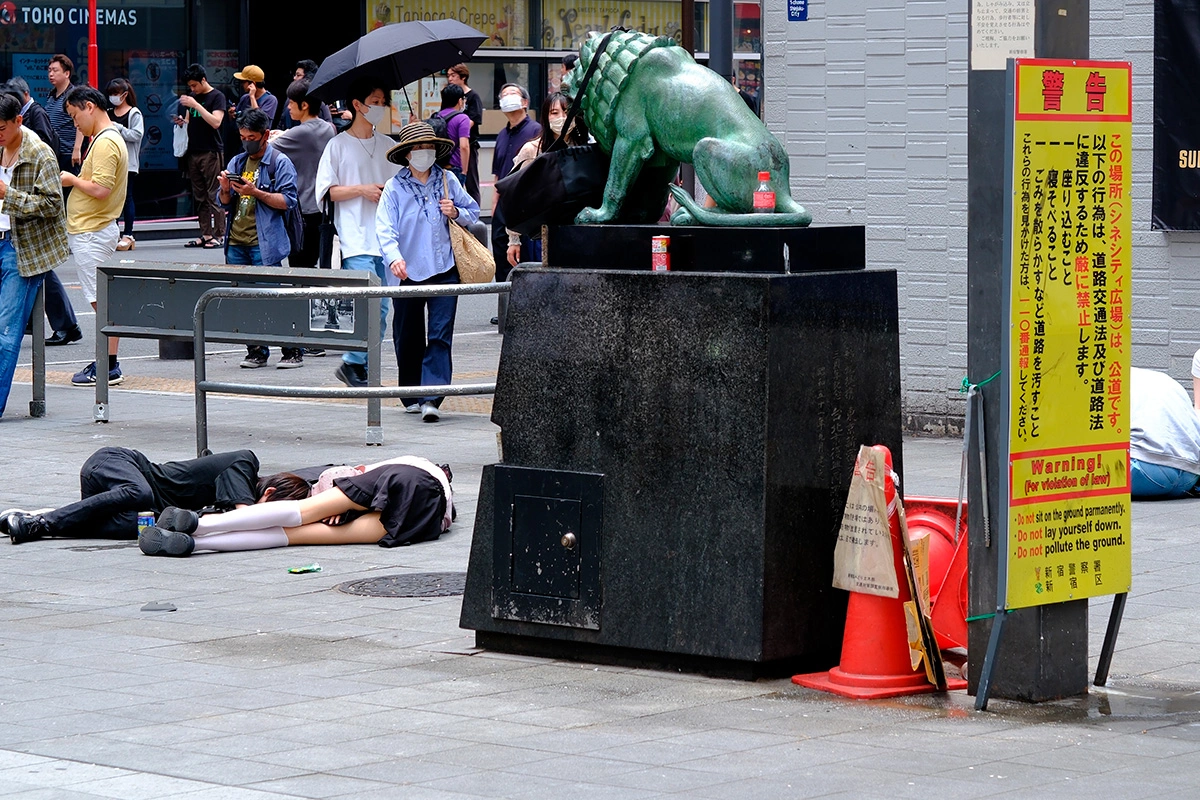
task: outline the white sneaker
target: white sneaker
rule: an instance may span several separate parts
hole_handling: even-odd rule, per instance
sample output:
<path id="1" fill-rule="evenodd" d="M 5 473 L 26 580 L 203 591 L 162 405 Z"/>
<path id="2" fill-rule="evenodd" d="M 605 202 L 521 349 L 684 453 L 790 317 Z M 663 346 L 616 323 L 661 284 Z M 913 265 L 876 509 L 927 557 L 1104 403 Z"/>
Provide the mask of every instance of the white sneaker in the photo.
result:
<path id="1" fill-rule="evenodd" d="M 422 412 L 422 406 L 418 403 L 414 403 L 405 407 L 405 413 L 412 414 L 417 414 Z"/>
<path id="2" fill-rule="evenodd" d="M 420 410 L 423 422 L 437 422 L 440 418 L 439 409 L 431 403 L 425 403 L 420 406 Z"/>

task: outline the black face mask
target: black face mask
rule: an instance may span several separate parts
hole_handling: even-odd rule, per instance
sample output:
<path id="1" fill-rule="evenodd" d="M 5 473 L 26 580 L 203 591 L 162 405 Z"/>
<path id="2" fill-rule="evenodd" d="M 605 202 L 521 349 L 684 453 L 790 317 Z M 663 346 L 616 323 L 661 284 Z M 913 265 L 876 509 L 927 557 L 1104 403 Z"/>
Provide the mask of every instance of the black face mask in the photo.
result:
<path id="1" fill-rule="evenodd" d="M 243 151 L 250 157 L 253 157 L 259 154 L 263 146 L 263 141 L 259 140 L 242 140 Z"/>

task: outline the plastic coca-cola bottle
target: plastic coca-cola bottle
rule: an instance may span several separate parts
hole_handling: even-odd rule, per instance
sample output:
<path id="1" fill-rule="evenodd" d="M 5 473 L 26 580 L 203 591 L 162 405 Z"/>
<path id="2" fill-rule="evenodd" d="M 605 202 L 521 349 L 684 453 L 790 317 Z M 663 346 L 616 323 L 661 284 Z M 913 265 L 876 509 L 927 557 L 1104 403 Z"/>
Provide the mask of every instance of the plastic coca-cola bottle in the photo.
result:
<path id="1" fill-rule="evenodd" d="M 759 188 L 754 192 L 753 199 L 753 210 L 757 213 L 775 213 L 776 201 L 775 192 L 771 189 L 769 184 L 770 178 L 770 173 L 766 171 L 758 172 Z"/>

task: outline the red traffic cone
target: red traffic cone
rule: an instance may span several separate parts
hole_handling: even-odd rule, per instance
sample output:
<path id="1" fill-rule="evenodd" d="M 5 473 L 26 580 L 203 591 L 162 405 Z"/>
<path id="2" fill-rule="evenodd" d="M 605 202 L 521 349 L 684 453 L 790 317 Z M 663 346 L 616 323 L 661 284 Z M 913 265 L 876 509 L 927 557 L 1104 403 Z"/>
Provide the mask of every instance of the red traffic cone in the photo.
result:
<path id="1" fill-rule="evenodd" d="M 904 604 L 911 599 L 905 573 L 895 486 L 891 476 L 892 457 L 887 447 L 875 446 L 883 450 L 888 470 L 885 492 L 895 567 L 899 588 L 899 597 L 891 598 L 856 592 L 850 593 L 840 664 L 827 672 L 797 675 L 791 680 L 799 685 L 857 699 L 874 699 L 933 692 L 937 688 L 930 684 L 922 667 L 912 669 Z"/>
<path id="2" fill-rule="evenodd" d="M 968 534 L 965 517 L 967 503 L 963 503 L 964 517 L 956 543 L 953 529 L 957 502 L 951 498 L 912 497 L 905 500 L 910 539 L 921 529 L 928 529 L 930 542 L 930 569 L 931 617 L 938 643 L 941 648 L 967 648 L 967 610 L 968 594 L 967 571 L 967 548 Z"/>

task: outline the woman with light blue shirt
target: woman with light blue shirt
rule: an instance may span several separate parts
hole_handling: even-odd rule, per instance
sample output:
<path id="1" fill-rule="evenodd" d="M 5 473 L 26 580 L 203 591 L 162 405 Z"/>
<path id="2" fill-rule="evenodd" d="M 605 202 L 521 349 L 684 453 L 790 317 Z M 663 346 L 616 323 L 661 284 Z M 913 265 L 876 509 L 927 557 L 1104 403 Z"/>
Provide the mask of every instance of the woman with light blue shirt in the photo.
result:
<path id="1" fill-rule="evenodd" d="M 449 233 L 450 219 L 464 226 L 479 220 L 479 204 L 464 190 L 455 175 L 437 166 L 435 162 L 451 153 L 455 143 L 438 137 L 429 123 L 416 122 L 401 129 L 397 144 L 387 152 L 388 160 L 404 167 L 386 183 L 376 213 L 376 232 L 384 262 L 398 284 L 407 286 L 459 283 Z M 450 384 L 452 376 L 452 342 L 457 300 L 456 296 L 423 298 L 397 298 L 393 320 L 393 338 L 401 386 L 433 386 Z M 402 398 L 407 413 L 420 413 L 425 422 L 437 422 L 442 396 Z M 426 307 L 428 311 L 428 330 L 426 334 Z"/>

